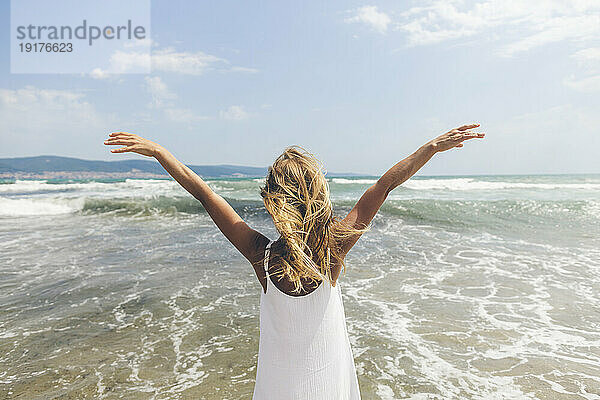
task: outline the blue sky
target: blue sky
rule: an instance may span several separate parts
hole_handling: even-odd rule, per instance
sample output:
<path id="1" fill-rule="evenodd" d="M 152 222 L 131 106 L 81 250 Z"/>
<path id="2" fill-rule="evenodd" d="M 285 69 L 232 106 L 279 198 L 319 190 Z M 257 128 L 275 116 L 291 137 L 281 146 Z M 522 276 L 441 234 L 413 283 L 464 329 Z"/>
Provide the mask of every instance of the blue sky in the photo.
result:
<path id="1" fill-rule="evenodd" d="M 426 174 L 600 173 L 600 1 L 444 1 L 314 2 L 262 1 L 258 2 L 152 1 L 152 74 L 108 74 L 100 68 L 89 74 L 11 74 L 9 50 L 10 2 L 0 2 L 0 13 L 4 26 L 0 48 L 0 158 L 48 154 L 107 160 L 123 158 L 109 153 L 101 143 L 108 132 L 118 130 L 132 131 L 163 144 L 185 163 L 268 166 L 286 145 L 299 144 L 317 154 L 331 171 L 379 174 L 433 137 L 463 123 L 478 122 L 487 136 L 483 141 L 472 140 L 463 148 L 439 154 L 420 173 Z"/>

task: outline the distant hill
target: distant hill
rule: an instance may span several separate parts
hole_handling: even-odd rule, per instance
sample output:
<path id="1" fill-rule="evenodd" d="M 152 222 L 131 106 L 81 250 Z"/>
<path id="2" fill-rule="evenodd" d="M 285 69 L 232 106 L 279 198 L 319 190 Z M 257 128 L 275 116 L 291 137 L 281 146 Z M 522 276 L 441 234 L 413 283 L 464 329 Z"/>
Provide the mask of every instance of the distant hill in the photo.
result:
<path id="1" fill-rule="evenodd" d="M 150 159 L 110 161 L 94 161 L 68 157 L 52 156 L 39 156 L 35 157 L 0 158 L 0 178 L 29 178 L 50 179 L 54 178 L 65 179 L 92 178 L 107 178 L 138 177 L 142 178 L 161 177 L 166 177 L 167 174 L 159 163 Z M 191 169 L 202 177 L 211 178 L 236 177 L 264 177 L 267 172 L 267 167 L 255 167 L 232 165 L 188 165 Z M 328 176 L 355 176 L 358 174 L 346 173 L 328 173 Z"/>
<path id="2" fill-rule="evenodd" d="M 142 174 L 161 175 L 168 175 L 157 161 L 149 160 L 94 161 L 68 157 L 52 156 L 38 156 L 36 157 L 0 158 L 0 174 L 7 175 L 37 174 L 66 172 L 72 175 L 78 172 L 85 172 L 87 177 L 92 173 L 113 173 L 138 175 Z M 195 172 L 204 177 L 257 177 L 266 175 L 267 167 L 256 167 L 229 165 L 190 165 L 189 167 Z"/>

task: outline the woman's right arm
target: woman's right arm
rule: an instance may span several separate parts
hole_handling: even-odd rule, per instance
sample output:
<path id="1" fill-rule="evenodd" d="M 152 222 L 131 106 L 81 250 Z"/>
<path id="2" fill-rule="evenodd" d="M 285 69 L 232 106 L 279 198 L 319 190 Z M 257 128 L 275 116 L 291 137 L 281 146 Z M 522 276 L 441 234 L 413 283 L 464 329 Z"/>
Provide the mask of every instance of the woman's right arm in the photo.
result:
<path id="1" fill-rule="evenodd" d="M 200 201 L 216 225 L 226 237 L 253 265 L 262 259 L 262 250 L 268 241 L 264 236 L 247 225 L 226 200 L 212 190 L 205 181 L 188 167 L 178 160 L 165 148 L 151 141 L 134 134 L 123 132 L 115 132 L 105 141 L 105 145 L 120 145 L 124 147 L 114 149 L 110 152 L 117 153 L 133 152 L 150 157 L 154 157 L 163 167 L 183 188 Z"/>
<path id="2" fill-rule="evenodd" d="M 470 131 L 468 130 L 479 127 L 478 123 L 459 127 L 439 136 L 422 146 L 412 154 L 395 165 L 379 178 L 377 182 L 366 191 L 342 222 L 357 229 L 363 229 L 368 226 L 391 191 L 410 178 L 437 153 L 456 147 L 462 147 L 465 140 L 476 138 L 483 138 L 485 134 Z M 355 235 L 346 240 L 341 246 L 342 254 L 347 254 L 361 236 Z"/>

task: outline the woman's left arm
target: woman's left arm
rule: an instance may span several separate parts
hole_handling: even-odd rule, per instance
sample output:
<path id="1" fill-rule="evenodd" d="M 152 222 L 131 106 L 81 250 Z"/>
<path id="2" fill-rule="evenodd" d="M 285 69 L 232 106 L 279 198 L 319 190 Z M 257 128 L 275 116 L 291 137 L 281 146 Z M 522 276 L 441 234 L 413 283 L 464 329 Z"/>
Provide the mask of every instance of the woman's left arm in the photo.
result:
<path id="1" fill-rule="evenodd" d="M 229 204 L 226 200 L 212 190 L 207 183 L 189 168 L 179 161 L 167 150 L 158 144 L 134 134 L 125 132 L 116 132 L 110 134 L 104 145 L 122 145 L 123 147 L 111 150 L 112 153 L 119 153 L 132 152 L 155 158 L 176 181 L 193 196 L 200 201 L 217 226 L 232 244 L 253 264 L 260 260 L 262 248 L 268 240 L 261 234 L 248 226 L 245 222 Z"/>
<path id="2" fill-rule="evenodd" d="M 479 124 L 469 124 L 451 130 L 428 142 L 412 154 L 392 167 L 373 185 L 365 192 L 342 222 L 357 229 L 362 229 L 368 226 L 384 202 L 391 191 L 410 178 L 436 154 L 457 147 L 462 147 L 465 140 L 477 138 L 483 138 L 486 134 L 470 131 L 471 129 L 479 127 Z M 358 240 L 361 234 L 357 234 L 346 239 L 341 245 L 342 253 L 346 255 Z"/>

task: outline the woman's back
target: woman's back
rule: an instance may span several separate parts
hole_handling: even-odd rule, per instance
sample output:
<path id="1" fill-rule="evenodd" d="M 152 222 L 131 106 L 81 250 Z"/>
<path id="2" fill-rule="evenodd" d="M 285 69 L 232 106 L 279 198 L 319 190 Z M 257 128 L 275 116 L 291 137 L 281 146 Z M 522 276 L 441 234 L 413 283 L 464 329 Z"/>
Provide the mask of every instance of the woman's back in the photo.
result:
<path id="1" fill-rule="evenodd" d="M 269 274 L 270 242 L 265 252 L 266 293 L 262 291 L 260 306 L 260 340 L 257 375 L 253 400 L 299 399 L 308 400 L 360 400 L 360 395 L 354 362 L 346 327 L 344 311 L 339 285 L 333 286 L 325 280 L 309 294 L 301 296 L 292 296 L 283 292 L 275 286 Z"/>
<path id="2" fill-rule="evenodd" d="M 296 293 L 311 293 L 300 297 L 285 294 L 276 288 L 268 274 L 270 241 L 263 235 L 250 227 L 224 198 L 215 193 L 206 182 L 161 146 L 148 140 L 127 132 L 113 132 L 104 144 L 125 146 L 111 151 L 117 153 L 132 152 L 155 157 L 180 184 L 201 202 L 215 223 L 227 238 L 250 262 L 265 291 L 261 294 L 260 346 L 255 399 L 337 399 L 360 399 L 358 384 L 344 317 L 343 303 L 337 281 L 344 264 L 345 256 L 364 232 L 391 191 L 413 175 L 436 153 L 461 146 L 466 139 L 483 138 L 485 134 L 468 131 L 480 125 L 472 124 L 459 127 L 437 137 L 391 168 L 365 192 L 342 221 L 334 217 L 328 184 L 319 162 L 310 154 L 298 147 L 287 148 L 270 167 L 261 194 L 265 207 L 281 237 L 281 245 L 277 250 L 275 274 L 286 277 L 285 285 Z M 317 289 L 306 290 L 305 283 L 321 282 Z M 267 249 L 265 258 L 262 251 L 266 244 Z"/>

